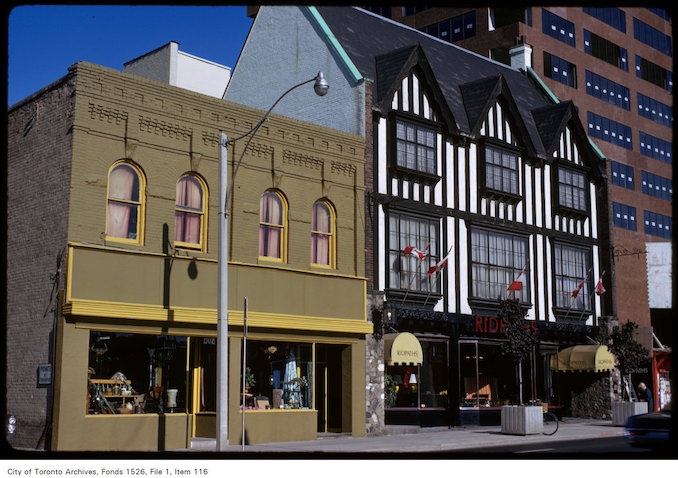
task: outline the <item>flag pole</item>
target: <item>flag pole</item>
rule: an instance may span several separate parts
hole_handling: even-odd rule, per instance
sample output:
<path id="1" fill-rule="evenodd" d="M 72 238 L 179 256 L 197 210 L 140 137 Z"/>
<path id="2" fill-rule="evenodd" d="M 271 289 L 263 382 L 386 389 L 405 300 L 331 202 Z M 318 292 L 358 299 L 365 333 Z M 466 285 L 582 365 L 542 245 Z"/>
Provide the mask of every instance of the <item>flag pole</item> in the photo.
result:
<path id="1" fill-rule="evenodd" d="M 408 285 L 408 288 L 406 289 L 406 293 L 401 303 L 401 307 L 404 303 L 411 288 L 411 286 L 413 281 L 416 276 L 413 272 L 413 274 Z M 422 257 L 419 261 L 419 267 L 421 267 L 421 263 L 423 262 L 423 258 Z M 424 250 L 424 251 L 428 250 L 430 246 L 430 243 Z"/>
<path id="2" fill-rule="evenodd" d="M 516 278 L 514 276 L 514 280 L 509 286 L 506 290 L 507 293 L 504 300 L 508 299 L 509 293 L 509 291 L 513 292 L 513 297 L 515 300 L 515 290 L 512 290 L 511 287 L 515 281 Z M 517 278 L 520 278 L 521 275 L 526 272 L 528 261 L 526 261 Z M 522 291 L 522 287 L 521 285 L 521 289 Z"/>
<path id="3" fill-rule="evenodd" d="M 426 305 L 431 293 L 431 287 L 430 280 L 432 275 L 433 274 L 429 272 L 429 291 L 427 297 L 425 301 L 424 306 Z M 446 255 L 437 265 L 447 260 L 452 250 L 453 245 L 452 247 L 451 245 Z M 441 269 L 436 269 L 435 273 L 436 272 L 437 272 Z"/>
<path id="4" fill-rule="evenodd" d="M 589 268 L 585 277 L 582 282 L 580 282 L 576 289 L 571 294 L 570 306 L 569 307 L 565 317 L 564 320 L 566 320 L 573 305 L 576 300 L 576 296 L 578 293 L 581 287 L 583 287 L 584 283 L 588 278 L 590 274 L 591 270 L 591 268 Z M 574 294 L 576 290 L 577 294 Z M 584 307 L 584 304 L 581 305 Z M 582 316 L 583 318 L 583 314 L 582 312 Z"/>
<path id="5" fill-rule="evenodd" d="M 423 307 L 425 307 L 431 294 L 431 288 L 432 290 L 431 283 L 431 277 L 429 274 L 428 278 L 429 286 L 429 290 L 425 301 Z"/>

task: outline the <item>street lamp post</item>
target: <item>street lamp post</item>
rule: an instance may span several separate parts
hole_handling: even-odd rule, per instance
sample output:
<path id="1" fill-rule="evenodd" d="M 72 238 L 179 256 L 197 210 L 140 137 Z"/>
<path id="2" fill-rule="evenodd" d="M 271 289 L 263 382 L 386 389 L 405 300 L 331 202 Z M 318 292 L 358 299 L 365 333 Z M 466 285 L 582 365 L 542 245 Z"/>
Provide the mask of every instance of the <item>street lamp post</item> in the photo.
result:
<path id="1" fill-rule="evenodd" d="M 225 451 L 228 444 L 228 269 L 228 205 L 236 175 L 245 153 L 253 137 L 275 107 L 292 90 L 314 81 L 314 91 L 319 96 L 324 96 L 330 87 L 324 76 L 323 72 L 319 72 L 315 77 L 291 87 L 277 99 L 257 124 L 245 134 L 230 140 L 224 133 L 220 134 L 218 159 L 219 163 L 219 181 L 220 203 L 219 220 L 218 287 L 219 291 L 218 302 L 217 335 L 217 388 L 216 423 L 217 451 Z M 233 175 L 229 184 L 228 180 L 228 162 L 227 149 L 228 145 L 249 136 L 248 140 L 234 168 Z"/>

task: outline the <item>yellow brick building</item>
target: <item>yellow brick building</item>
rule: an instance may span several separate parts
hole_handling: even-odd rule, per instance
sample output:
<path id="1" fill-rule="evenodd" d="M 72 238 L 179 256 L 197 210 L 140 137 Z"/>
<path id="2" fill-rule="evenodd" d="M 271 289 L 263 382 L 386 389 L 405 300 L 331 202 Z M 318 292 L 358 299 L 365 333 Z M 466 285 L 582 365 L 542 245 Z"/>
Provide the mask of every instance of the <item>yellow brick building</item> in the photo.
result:
<path id="1" fill-rule="evenodd" d="M 55 144 L 68 144 L 60 160 L 65 166 L 54 178 L 68 181 L 67 212 L 60 221 L 65 232 L 52 240 L 64 250 L 55 323 L 52 389 L 51 450 L 156 450 L 188 447 L 192 438 L 215 436 L 218 251 L 218 157 L 220 132 L 233 139 L 249 130 L 264 115 L 261 111 L 95 65 L 79 62 L 59 81 L 11 108 L 9 152 L 9 170 L 19 169 L 31 135 L 47 134 Z M 241 443 L 242 401 L 244 397 L 247 443 L 315 438 L 318 432 L 339 431 L 361 436 L 365 434 L 365 334 L 372 331 L 366 319 L 364 265 L 364 142 L 361 137 L 273 115 L 256 134 L 240 166 L 229 207 L 229 444 Z M 28 282 L 18 280 L 7 289 L 18 309 L 8 317 L 8 335 L 19 342 L 33 319 L 20 319 L 20 295 Z M 54 131 L 40 116 L 41 104 L 49 96 L 51 108 L 61 108 L 67 127 Z M 248 297 L 247 388 L 241 393 L 244 297 Z M 13 247 L 29 254 L 38 225 L 30 224 Z M 9 393 L 7 409 L 20 419 L 31 404 Z M 228 146 L 229 175 L 246 142 Z M 28 135 L 19 135 L 20 125 L 32 111 L 38 112 Z M 32 287 L 50 288 L 41 277 L 50 271 L 35 271 Z M 10 174 L 9 189 L 22 187 L 18 178 Z M 9 261 L 8 278 L 18 273 L 18 264 Z M 14 372 L 29 375 L 31 366 Z M 44 323 L 35 322 L 32 328 L 45 328 Z"/>

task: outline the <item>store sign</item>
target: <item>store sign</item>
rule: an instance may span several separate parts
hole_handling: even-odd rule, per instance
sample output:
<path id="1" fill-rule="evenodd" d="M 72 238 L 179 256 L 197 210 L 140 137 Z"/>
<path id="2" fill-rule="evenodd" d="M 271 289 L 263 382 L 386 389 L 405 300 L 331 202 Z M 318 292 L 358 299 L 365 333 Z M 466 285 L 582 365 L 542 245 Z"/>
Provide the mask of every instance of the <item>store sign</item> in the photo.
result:
<path id="1" fill-rule="evenodd" d="M 506 330 L 508 326 L 505 321 L 502 320 L 495 317 L 479 316 L 475 316 L 475 333 L 501 334 L 505 334 Z M 534 321 L 525 321 L 525 325 L 523 325 L 523 329 L 528 330 L 534 335 L 537 335 L 537 330 Z"/>
<path id="2" fill-rule="evenodd" d="M 389 365 L 421 365 L 423 361 L 423 354 L 420 342 L 413 334 L 406 332 L 396 334 L 387 334 L 384 338 L 384 342 L 385 362 Z"/>

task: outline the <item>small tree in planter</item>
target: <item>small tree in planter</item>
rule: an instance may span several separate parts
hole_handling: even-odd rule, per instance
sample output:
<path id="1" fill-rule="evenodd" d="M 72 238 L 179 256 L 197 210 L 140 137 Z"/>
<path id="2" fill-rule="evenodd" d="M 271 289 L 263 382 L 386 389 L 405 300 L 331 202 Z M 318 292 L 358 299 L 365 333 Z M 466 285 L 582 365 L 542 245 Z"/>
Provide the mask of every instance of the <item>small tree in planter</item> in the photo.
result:
<path id="1" fill-rule="evenodd" d="M 520 405 L 523 405 L 522 363 L 529 358 L 538 341 L 531 328 L 526 326 L 525 319 L 526 314 L 521 307 L 518 299 L 512 298 L 508 298 L 500 302 L 500 307 L 499 318 L 503 323 L 506 328 L 506 336 L 507 340 L 501 344 L 501 353 L 512 361 L 516 367 L 519 381 L 519 397 Z"/>
<path id="2" fill-rule="evenodd" d="M 614 326 L 610 338 L 609 348 L 616 357 L 624 386 L 622 390 L 622 399 L 626 398 L 630 401 L 632 395 L 631 391 L 633 386 L 631 378 L 631 373 L 646 364 L 649 359 L 649 351 L 634 340 L 634 333 L 638 326 L 632 322 L 627 322 L 620 326 Z"/>
<path id="3" fill-rule="evenodd" d="M 613 421 L 615 425 L 624 425 L 628 417 L 646 411 L 645 405 L 633 401 L 632 394 L 633 387 L 631 375 L 633 371 L 645 365 L 649 359 L 649 351 L 634 340 L 634 333 L 638 326 L 632 322 L 627 322 L 620 326 L 615 325 L 610 332 L 606 325 L 600 328 L 598 334 L 597 341 L 602 344 L 606 344 L 617 360 L 617 366 L 621 375 L 622 383 L 622 401 L 613 402 Z"/>

